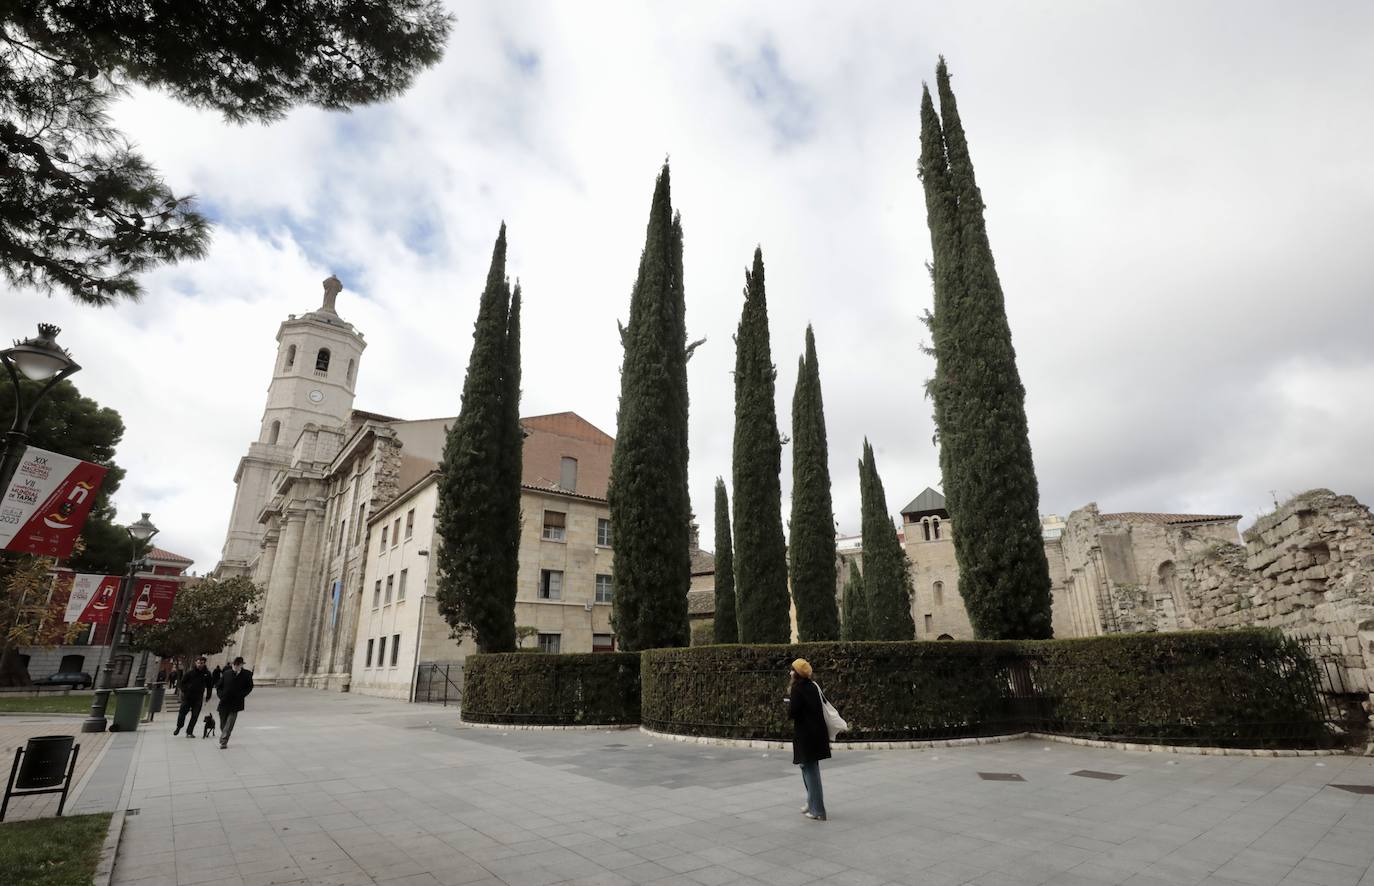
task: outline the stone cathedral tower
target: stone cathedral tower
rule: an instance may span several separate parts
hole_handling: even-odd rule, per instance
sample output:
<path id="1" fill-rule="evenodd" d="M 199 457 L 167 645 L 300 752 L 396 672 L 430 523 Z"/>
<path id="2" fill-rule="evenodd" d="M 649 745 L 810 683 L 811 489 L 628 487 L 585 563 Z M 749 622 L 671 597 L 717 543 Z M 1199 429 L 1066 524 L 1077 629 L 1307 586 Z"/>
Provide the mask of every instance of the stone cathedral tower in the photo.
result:
<path id="1" fill-rule="evenodd" d="M 215 572 L 221 578 L 251 575 L 253 561 L 258 556 L 266 528 L 257 519 L 272 494 L 273 477 L 290 465 L 292 450 L 301 432 L 310 424 L 331 428 L 345 425 L 351 413 L 360 358 L 366 345 L 361 332 L 339 317 L 334 304 L 343 284 L 333 275 L 324 281 L 324 301 L 318 309 L 303 315 L 291 315 L 280 325 L 277 335 L 278 349 L 259 434 L 239 463 L 234 478 L 236 492 L 220 563 Z"/>

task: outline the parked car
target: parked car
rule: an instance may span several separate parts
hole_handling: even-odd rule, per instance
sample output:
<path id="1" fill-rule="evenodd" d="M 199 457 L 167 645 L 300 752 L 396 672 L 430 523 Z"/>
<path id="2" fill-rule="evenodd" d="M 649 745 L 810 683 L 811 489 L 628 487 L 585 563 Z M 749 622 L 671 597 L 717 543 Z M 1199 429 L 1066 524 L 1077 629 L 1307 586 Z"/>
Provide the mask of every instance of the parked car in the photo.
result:
<path id="1" fill-rule="evenodd" d="M 93 685 L 93 679 L 89 673 L 81 672 L 61 672 L 33 681 L 34 686 L 54 686 L 65 685 L 80 689 L 88 688 Z"/>

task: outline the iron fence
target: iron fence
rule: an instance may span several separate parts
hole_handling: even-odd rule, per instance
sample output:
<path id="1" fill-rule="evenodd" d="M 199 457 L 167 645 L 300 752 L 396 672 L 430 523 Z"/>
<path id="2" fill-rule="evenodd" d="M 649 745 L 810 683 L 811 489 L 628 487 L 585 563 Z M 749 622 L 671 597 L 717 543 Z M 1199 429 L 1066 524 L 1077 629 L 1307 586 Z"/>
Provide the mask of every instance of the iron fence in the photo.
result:
<path id="1" fill-rule="evenodd" d="M 445 706 L 451 702 L 457 704 L 461 702 L 462 690 L 463 668 L 462 663 L 438 662 L 423 662 L 418 664 L 412 701 L 428 703 L 440 703 Z"/>

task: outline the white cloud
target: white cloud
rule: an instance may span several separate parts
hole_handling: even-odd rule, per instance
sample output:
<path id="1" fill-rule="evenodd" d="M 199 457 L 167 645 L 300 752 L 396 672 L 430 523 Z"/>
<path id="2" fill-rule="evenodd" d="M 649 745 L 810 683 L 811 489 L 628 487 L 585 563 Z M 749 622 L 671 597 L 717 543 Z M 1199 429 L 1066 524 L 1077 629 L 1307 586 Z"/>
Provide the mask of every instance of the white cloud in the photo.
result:
<path id="1" fill-rule="evenodd" d="M 5 294 L 6 335 L 25 335 L 37 319 L 54 320 L 85 369 L 76 379 L 83 391 L 125 414 L 121 518 L 151 510 L 167 545 L 213 567 L 227 522 L 235 463 L 257 431 L 280 319 L 317 305 L 320 279 L 335 270 L 345 279 L 339 311 L 367 334 L 357 406 L 415 418 L 456 412 L 476 305 L 498 223 L 509 222 L 510 272 L 524 283 L 525 414 L 571 409 L 613 432 L 620 356 L 615 319 L 625 317 L 657 166 L 671 153 L 675 201 L 685 225 L 689 333 L 709 338 L 691 362 L 693 499 L 709 540 L 714 476 L 730 474 L 733 344 L 745 264 L 760 243 L 767 266 L 780 424 L 786 433 L 804 326 L 815 323 L 826 403 L 837 519 L 845 530 L 858 526 L 857 460 L 865 434 L 874 442 L 892 510 L 940 478 L 923 381 L 931 372 L 920 315 L 930 305 L 924 204 L 915 171 L 920 84 L 947 53 L 984 195 L 1024 383 L 1045 511 L 1066 511 L 1094 499 L 1110 510 L 1192 510 L 1256 513 L 1278 495 L 1319 484 L 1374 500 L 1366 463 L 1374 320 L 1365 240 L 1374 216 L 1374 171 L 1366 160 L 1374 123 L 1364 111 L 1374 86 L 1371 10 L 1351 6 L 1299 21 L 1275 6 L 982 8 L 947 10 L 799 3 L 584 6 L 462 3 L 446 60 L 397 102 L 344 115 L 302 109 L 275 126 L 234 127 L 146 92 L 121 106 L 118 119 L 179 190 L 197 192 L 222 222 L 208 260 L 150 274 L 145 302 L 101 313 L 28 294 Z"/>

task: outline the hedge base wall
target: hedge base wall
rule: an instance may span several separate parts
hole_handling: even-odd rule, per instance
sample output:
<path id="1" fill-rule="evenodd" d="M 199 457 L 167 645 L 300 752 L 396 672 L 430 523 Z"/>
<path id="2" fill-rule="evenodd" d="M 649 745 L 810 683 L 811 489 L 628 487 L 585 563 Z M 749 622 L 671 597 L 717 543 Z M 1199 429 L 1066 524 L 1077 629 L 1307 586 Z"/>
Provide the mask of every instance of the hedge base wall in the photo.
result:
<path id="1" fill-rule="evenodd" d="M 784 705 L 790 662 L 799 656 L 811 662 L 817 681 L 851 727 L 840 741 L 918 741 L 990 736 L 1030 731 L 1110 741 L 1226 747 L 1320 748 L 1340 744 L 1341 734 L 1328 725 L 1315 667 L 1299 644 L 1271 630 L 1119 635 L 1073 640 L 1026 642 L 882 642 L 703 647 L 646 651 L 642 671 L 642 725 L 655 731 L 736 739 L 789 740 L 793 731 Z"/>
<path id="2" fill-rule="evenodd" d="M 640 653 L 553 654 L 511 653 L 474 655 L 467 658 L 460 718 L 467 722 L 533 725 L 614 725 L 640 722 Z"/>

